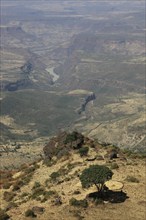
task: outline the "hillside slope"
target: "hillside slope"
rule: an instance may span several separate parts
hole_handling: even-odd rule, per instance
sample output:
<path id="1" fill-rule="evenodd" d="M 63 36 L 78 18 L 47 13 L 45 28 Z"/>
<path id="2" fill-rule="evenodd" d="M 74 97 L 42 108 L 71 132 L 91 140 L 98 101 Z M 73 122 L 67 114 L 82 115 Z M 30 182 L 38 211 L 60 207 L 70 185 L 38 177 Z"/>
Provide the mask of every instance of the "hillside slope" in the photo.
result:
<path id="1" fill-rule="evenodd" d="M 88 220 L 99 219 L 110 220 L 108 219 L 119 220 L 144 220 L 146 215 L 145 208 L 146 203 L 145 190 L 145 162 L 142 158 L 140 159 L 135 153 L 130 156 L 130 152 L 123 152 L 116 147 L 111 145 L 103 145 L 80 134 L 75 132 L 68 134 L 63 132 L 57 136 L 52 138 L 48 144 L 44 148 L 44 159 L 30 164 L 25 164 L 17 171 L 1 171 L 1 187 L 0 194 L 2 203 L 1 204 L 1 208 L 10 216 L 12 220 L 18 218 L 21 220 L 32 219 L 32 213 L 28 209 L 33 211 L 36 219 L 43 220 L 49 219 L 56 220 L 60 219 L 65 220 L 77 220 L 84 219 Z M 99 200 L 95 203 L 93 198 L 89 198 L 89 194 L 95 192 L 97 188 L 91 187 L 88 189 L 83 189 L 80 182 L 79 177 L 84 169 L 89 167 L 91 165 L 107 165 L 114 173 L 111 183 L 114 183 L 109 199 L 105 201 Z M 81 149 L 86 147 L 88 147 L 88 153 L 84 151 L 84 155 L 81 154 Z M 116 153 L 117 158 L 111 158 L 112 152 Z M 122 189 L 118 188 L 119 182 L 123 187 Z M 73 198 L 80 202 L 76 204 L 73 199 Z"/>

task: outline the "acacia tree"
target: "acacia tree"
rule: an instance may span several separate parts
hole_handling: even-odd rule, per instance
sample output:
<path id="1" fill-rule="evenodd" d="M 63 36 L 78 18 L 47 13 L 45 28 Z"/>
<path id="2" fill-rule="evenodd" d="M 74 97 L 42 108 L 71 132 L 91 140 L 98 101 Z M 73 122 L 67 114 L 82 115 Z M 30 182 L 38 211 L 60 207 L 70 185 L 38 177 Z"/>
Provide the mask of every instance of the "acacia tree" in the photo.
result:
<path id="1" fill-rule="evenodd" d="M 92 165 L 88 168 L 84 169 L 80 177 L 79 177 L 83 188 L 88 188 L 94 184 L 96 186 L 99 193 L 103 193 L 102 192 L 104 188 L 104 185 L 106 181 L 112 178 L 113 172 L 107 167 L 103 165 Z"/>

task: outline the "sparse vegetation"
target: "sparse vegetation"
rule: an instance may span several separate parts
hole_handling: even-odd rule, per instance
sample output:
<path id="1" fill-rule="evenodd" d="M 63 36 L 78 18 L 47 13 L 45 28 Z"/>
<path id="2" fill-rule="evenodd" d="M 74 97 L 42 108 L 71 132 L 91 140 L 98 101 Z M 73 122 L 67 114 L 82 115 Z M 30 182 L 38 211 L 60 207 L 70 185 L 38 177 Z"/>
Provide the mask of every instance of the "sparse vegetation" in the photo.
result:
<path id="1" fill-rule="evenodd" d="M 7 182 L 3 184 L 3 188 L 5 189 L 9 189 L 12 184 L 11 182 Z"/>
<path id="2" fill-rule="evenodd" d="M 66 144 L 70 143 L 71 142 L 76 141 L 78 138 L 78 133 L 74 131 L 74 132 L 67 134 L 66 138 L 64 142 Z"/>
<path id="3" fill-rule="evenodd" d="M 44 164 L 48 167 L 50 167 L 55 164 L 55 161 L 51 160 L 50 160 L 47 158 L 46 157 L 43 161 L 43 165 Z"/>
<path id="4" fill-rule="evenodd" d="M 113 169 L 118 169 L 119 167 L 117 163 L 111 163 L 110 168 Z"/>
<path id="5" fill-rule="evenodd" d="M 0 99 L 1 106 L 0 127 L 1 132 L 0 139 L 2 141 L 0 153 L 1 164 L 0 197 L 4 216 L 0 214 L 0 219 L 4 220 L 9 218 L 13 220 L 31 219 L 46 220 L 62 219 L 67 220 L 120 220 L 144 220 L 146 203 L 145 190 L 145 161 L 141 158 L 146 158 L 145 107 L 145 54 L 145 0 L 82 1 L 62 0 L 57 1 L 47 0 L 36 1 L 30 0 L 2 0 L 2 22 L 0 29 L 2 36 L 2 45 L 0 45 L 1 58 Z M 129 149 L 124 154 L 121 150 L 125 148 Z M 120 146 L 120 150 L 114 144 Z M 82 136 L 87 133 L 88 137 Z M 112 178 L 112 181 L 105 181 Z M 20 167 L 22 163 L 26 164 Z"/>
<path id="6" fill-rule="evenodd" d="M 41 184 L 39 182 L 35 182 L 33 187 L 32 190 L 36 189 L 37 188 L 41 187 Z"/>
<path id="7" fill-rule="evenodd" d="M 18 180 L 14 183 L 13 187 L 13 191 L 16 191 L 20 189 L 25 183 L 21 180 Z"/>
<path id="8" fill-rule="evenodd" d="M 57 195 L 56 196 L 58 195 L 56 191 L 50 190 L 48 191 L 44 191 L 42 195 L 43 195 L 43 198 L 41 200 L 42 203 L 45 202 L 53 196 Z"/>
<path id="9" fill-rule="evenodd" d="M 125 180 L 128 182 L 139 183 L 139 181 L 136 177 L 128 175 Z"/>
<path id="10" fill-rule="evenodd" d="M 6 211 L 10 210 L 10 209 L 18 207 L 18 205 L 14 202 L 9 202 L 6 208 Z"/>
<path id="11" fill-rule="evenodd" d="M 25 192 L 24 191 L 21 195 L 22 198 L 29 196 L 29 193 Z"/>
<path id="12" fill-rule="evenodd" d="M 80 200 L 74 199 L 76 198 L 71 198 L 69 202 L 69 203 L 71 206 L 75 206 L 79 207 L 86 208 L 88 207 L 88 203 L 86 199 Z"/>
<path id="13" fill-rule="evenodd" d="M 37 187 L 32 190 L 32 193 L 31 198 L 37 200 L 41 200 L 41 196 L 44 194 L 45 190 L 42 186 L 38 187 Z"/>
<path id="14" fill-rule="evenodd" d="M 73 215 L 73 216 L 77 218 L 77 220 L 83 220 L 84 218 L 84 216 L 82 215 L 80 210 L 74 210 Z"/>
<path id="15" fill-rule="evenodd" d="M 56 182 L 60 175 L 60 173 L 58 172 L 53 172 L 50 176 L 51 180 L 54 182 Z"/>
<path id="16" fill-rule="evenodd" d="M 5 201 L 9 202 L 13 200 L 13 198 L 17 195 L 15 193 L 10 191 L 10 192 L 5 191 L 3 197 Z"/>
<path id="17" fill-rule="evenodd" d="M 89 147 L 88 146 L 84 146 L 79 149 L 79 153 L 81 157 L 86 156 L 87 156 L 89 149 Z"/>
<path id="18" fill-rule="evenodd" d="M 33 210 L 29 209 L 25 212 L 25 216 L 28 217 L 34 218 L 38 216 L 35 214 Z"/>
<path id="19" fill-rule="evenodd" d="M 4 210 L 0 209 L 0 220 L 6 220 L 10 219 L 10 217 Z"/>

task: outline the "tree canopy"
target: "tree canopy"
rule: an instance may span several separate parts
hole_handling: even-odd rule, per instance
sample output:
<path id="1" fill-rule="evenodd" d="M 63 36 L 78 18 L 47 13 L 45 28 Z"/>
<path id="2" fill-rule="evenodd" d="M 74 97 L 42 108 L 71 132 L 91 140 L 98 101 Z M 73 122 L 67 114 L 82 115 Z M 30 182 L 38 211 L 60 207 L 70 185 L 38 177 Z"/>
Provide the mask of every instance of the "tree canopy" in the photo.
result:
<path id="1" fill-rule="evenodd" d="M 83 188 L 88 188 L 94 184 L 97 188 L 99 192 L 103 190 L 104 184 L 106 181 L 112 178 L 113 172 L 107 167 L 103 165 L 92 165 L 88 168 L 84 169 L 80 177 L 80 180 Z"/>

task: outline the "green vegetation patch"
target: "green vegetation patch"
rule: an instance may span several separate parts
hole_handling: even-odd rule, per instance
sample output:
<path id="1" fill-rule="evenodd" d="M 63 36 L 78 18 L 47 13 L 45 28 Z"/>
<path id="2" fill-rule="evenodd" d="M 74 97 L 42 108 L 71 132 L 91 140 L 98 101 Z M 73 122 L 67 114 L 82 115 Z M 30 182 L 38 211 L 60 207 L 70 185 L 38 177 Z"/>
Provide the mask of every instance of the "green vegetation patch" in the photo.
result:
<path id="1" fill-rule="evenodd" d="M 79 207 L 86 208 L 88 207 L 88 203 L 86 199 L 80 200 L 74 199 L 76 198 L 71 198 L 69 202 L 69 203 L 71 206 L 75 206 Z"/>

